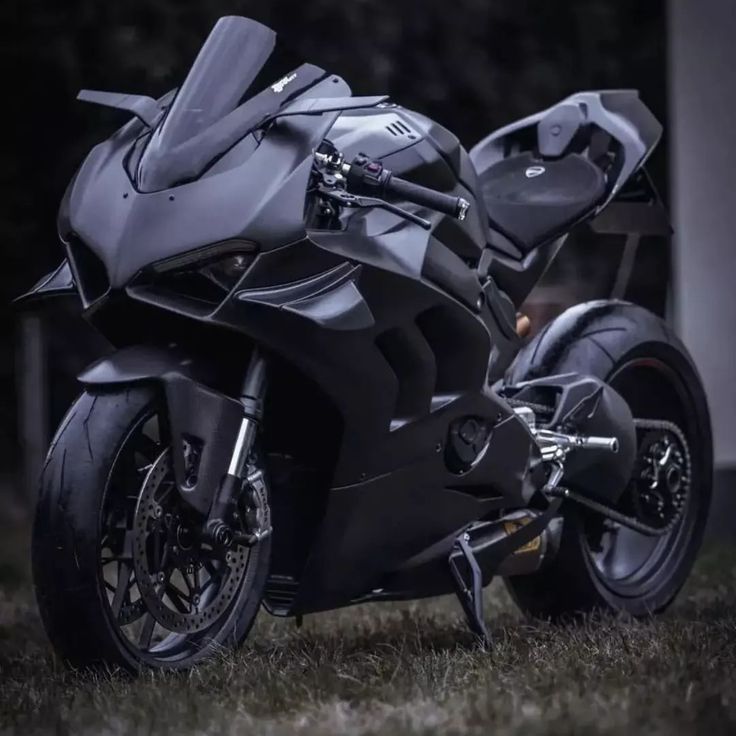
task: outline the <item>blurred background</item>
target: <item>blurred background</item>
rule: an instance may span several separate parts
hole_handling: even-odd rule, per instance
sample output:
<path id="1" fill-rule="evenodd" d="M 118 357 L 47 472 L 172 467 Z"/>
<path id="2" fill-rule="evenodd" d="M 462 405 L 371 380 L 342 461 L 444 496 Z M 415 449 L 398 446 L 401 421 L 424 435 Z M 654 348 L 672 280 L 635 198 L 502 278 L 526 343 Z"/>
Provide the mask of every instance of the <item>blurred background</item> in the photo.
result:
<path id="1" fill-rule="evenodd" d="M 124 122 L 127 116 L 75 102 L 80 87 L 159 96 L 179 84 L 216 18 L 230 13 L 250 16 L 278 30 L 281 55 L 287 68 L 307 60 L 346 78 L 356 94 L 387 93 L 404 106 L 421 111 L 454 131 L 468 148 L 493 129 L 584 89 L 634 87 L 665 126 L 665 135 L 650 163 L 654 181 L 672 210 L 676 240 L 653 240 L 625 253 L 619 241 L 592 248 L 581 238 L 569 243 L 527 306 L 536 328 L 574 302 L 613 295 L 637 302 L 672 320 L 694 353 L 711 398 L 720 486 L 731 487 L 736 476 L 736 391 L 730 374 L 736 358 L 736 249 L 730 233 L 736 198 L 730 180 L 736 165 L 736 149 L 731 140 L 736 121 L 736 105 L 729 94 L 736 54 L 731 40 L 736 30 L 731 0 L 557 0 L 444 0 L 271 0 L 259 2 L 224 0 L 127 0 L 123 4 L 92 0 L 5 0 L 0 8 L 4 78 L 23 83 L 5 97 L 7 128 L 0 157 L 3 208 L 0 212 L 0 472 L 10 507 L 26 508 L 32 499 L 35 475 L 53 429 L 76 392 L 73 375 L 106 347 L 80 320 L 75 305 L 54 304 L 47 313 L 19 315 L 8 304 L 62 260 L 55 230 L 56 208 L 68 182 L 89 148 Z"/>

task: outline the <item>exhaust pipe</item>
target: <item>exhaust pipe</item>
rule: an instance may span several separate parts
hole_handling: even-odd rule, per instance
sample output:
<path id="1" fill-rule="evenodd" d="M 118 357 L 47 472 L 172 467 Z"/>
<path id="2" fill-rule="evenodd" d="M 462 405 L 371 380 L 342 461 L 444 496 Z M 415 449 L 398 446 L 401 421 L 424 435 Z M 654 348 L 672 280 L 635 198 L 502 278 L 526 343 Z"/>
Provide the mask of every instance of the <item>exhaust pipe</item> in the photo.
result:
<path id="1" fill-rule="evenodd" d="M 527 525 L 539 517 L 542 513 L 529 509 L 511 513 L 493 522 L 483 522 L 467 530 L 468 537 L 467 541 L 483 573 L 505 577 L 528 574 L 538 571 L 546 561 L 553 558 L 557 551 L 562 529 L 562 517 L 554 517 L 537 537 L 519 547 L 499 561 L 496 559 L 499 545 Z"/>

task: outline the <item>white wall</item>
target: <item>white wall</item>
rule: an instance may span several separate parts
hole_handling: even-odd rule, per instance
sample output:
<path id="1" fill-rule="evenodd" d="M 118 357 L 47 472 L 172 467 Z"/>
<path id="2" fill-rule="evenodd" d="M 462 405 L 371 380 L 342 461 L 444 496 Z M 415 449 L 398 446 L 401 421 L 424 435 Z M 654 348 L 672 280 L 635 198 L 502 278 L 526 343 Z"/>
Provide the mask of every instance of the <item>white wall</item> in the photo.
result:
<path id="1" fill-rule="evenodd" d="M 672 188 L 671 206 L 675 231 L 674 312 L 677 326 L 681 336 L 694 355 L 708 392 L 714 432 L 716 464 L 736 466 L 736 0 L 669 0 L 669 25 L 670 103 L 669 136 Z"/>

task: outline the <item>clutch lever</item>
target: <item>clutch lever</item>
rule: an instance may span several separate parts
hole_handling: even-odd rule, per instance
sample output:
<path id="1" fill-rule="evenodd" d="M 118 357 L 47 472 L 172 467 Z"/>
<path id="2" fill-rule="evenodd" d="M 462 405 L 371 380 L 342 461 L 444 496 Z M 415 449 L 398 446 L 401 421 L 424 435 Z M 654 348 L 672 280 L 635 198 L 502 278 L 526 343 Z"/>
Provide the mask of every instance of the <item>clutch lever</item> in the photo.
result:
<path id="1" fill-rule="evenodd" d="M 371 197 L 355 195 L 340 189 L 331 189 L 326 187 L 320 186 L 319 191 L 322 196 L 333 201 L 342 206 L 356 208 L 361 208 L 378 207 L 386 210 L 418 225 L 426 230 L 431 229 L 431 222 L 382 199 Z"/>

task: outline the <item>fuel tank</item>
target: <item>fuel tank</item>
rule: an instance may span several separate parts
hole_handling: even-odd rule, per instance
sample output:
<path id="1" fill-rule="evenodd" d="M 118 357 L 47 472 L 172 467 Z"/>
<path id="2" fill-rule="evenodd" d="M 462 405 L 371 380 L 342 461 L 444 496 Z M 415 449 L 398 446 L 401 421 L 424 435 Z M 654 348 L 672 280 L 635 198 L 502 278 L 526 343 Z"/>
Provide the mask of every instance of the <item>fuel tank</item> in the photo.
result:
<path id="1" fill-rule="evenodd" d="M 488 235 L 484 204 L 475 197 L 479 190 L 476 172 L 468 154 L 455 135 L 427 117 L 399 106 L 390 104 L 371 109 L 343 112 L 334 123 L 327 136 L 349 161 L 359 154 L 363 154 L 382 163 L 396 175 L 446 193 L 464 197 L 471 203 L 466 219 L 461 222 L 451 217 L 444 217 L 434 231 L 435 235 L 460 257 L 476 261 L 486 244 Z"/>

